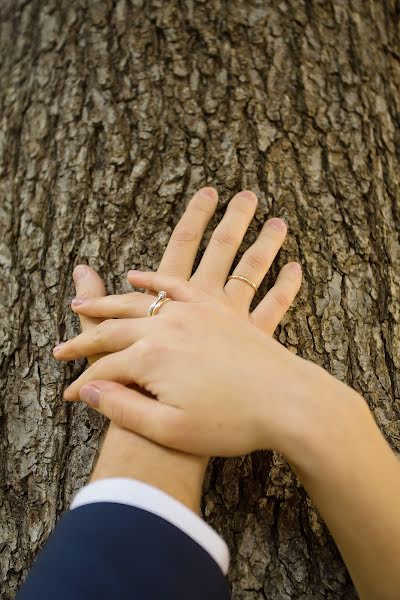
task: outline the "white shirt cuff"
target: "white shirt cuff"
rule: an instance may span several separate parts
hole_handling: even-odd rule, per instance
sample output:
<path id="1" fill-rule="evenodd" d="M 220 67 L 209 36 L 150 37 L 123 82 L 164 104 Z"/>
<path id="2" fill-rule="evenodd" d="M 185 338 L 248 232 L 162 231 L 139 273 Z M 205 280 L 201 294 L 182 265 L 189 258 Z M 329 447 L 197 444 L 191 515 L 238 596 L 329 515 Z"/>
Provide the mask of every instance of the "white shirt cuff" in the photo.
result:
<path id="1" fill-rule="evenodd" d="M 228 548 L 224 540 L 201 518 L 180 502 L 160 490 L 141 481 L 124 478 L 110 478 L 96 481 L 85 486 L 77 493 L 71 505 L 71 510 L 90 503 L 105 502 L 116 503 L 128 505 L 150 512 L 162 518 L 181 530 L 206 550 L 217 563 L 225 576 L 228 571 L 230 558 Z"/>

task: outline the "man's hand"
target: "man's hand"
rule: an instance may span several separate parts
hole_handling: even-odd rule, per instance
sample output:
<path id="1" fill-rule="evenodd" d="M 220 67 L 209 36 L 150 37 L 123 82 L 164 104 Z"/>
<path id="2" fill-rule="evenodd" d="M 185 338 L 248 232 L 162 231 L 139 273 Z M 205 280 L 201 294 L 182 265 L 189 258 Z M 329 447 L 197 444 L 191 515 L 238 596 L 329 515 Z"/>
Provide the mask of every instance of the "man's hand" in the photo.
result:
<path id="1" fill-rule="evenodd" d="M 123 477 L 140 480 L 161 490 L 180 501 L 195 512 L 199 511 L 203 479 L 207 463 L 207 459 L 165 448 L 121 427 L 116 424 L 110 423 L 91 479 L 93 481 L 113 477 Z M 79 265 L 74 270 L 74 278 L 76 294 L 83 298 L 100 298 L 106 294 L 105 286 L 97 273 L 89 267 L 84 265 Z M 82 332 L 92 331 L 103 319 L 80 316 Z M 102 354 L 88 357 L 89 365 L 93 364 Z"/>

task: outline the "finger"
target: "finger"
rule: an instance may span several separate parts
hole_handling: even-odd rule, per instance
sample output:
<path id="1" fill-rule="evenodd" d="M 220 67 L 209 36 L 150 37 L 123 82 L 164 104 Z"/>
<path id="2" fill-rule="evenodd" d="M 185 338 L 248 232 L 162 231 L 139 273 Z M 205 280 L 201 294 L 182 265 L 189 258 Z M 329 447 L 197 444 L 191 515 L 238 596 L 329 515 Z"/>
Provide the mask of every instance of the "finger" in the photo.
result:
<path id="1" fill-rule="evenodd" d="M 99 381 L 95 380 L 88 385 L 83 386 L 80 391 L 80 399 L 93 408 L 110 419 L 114 423 L 126 429 L 133 431 L 146 438 L 163 445 L 169 445 L 173 438 L 172 432 L 178 429 L 181 421 L 181 410 L 175 407 L 170 406 L 148 397 L 138 391 L 130 389 L 117 383 L 106 381 Z"/>
<path id="2" fill-rule="evenodd" d="M 108 353 L 121 351 L 135 343 L 145 335 L 153 331 L 155 326 L 154 321 L 146 318 L 140 318 L 136 319 L 107 319 L 86 331 L 62 344 L 57 346 L 52 350 L 56 359 L 65 361 L 77 359 L 102 353 Z"/>
<path id="3" fill-rule="evenodd" d="M 214 213 L 218 202 L 218 193 L 213 187 L 203 187 L 191 199 L 182 217 L 176 226 L 172 234 L 157 271 L 163 274 L 182 277 L 184 279 L 189 279 L 202 237 L 207 225 Z"/>
<path id="4" fill-rule="evenodd" d="M 100 276 L 90 267 L 86 265 L 77 265 L 73 272 L 73 277 L 75 285 L 76 295 L 85 298 L 105 296 L 106 292 L 105 286 Z M 85 331 L 96 325 L 100 322 L 99 320 L 91 317 L 80 316 L 81 331 Z M 94 355 L 87 359 L 89 364 L 93 363 L 101 357 L 100 355 Z"/>
<path id="5" fill-rule="evenodd" d="M 76 296 L 83 298 L 89 298 L 105 296 L 106 290 L 103 282 L 99 275 L 90 267 L 86 265 L 77 265 L 73 272 L 73 277 L 75 285 Z M 98 320 L 90 317 L 80 316 L 80 321 L 82 332 L 94 325 L 98 324 Z"/>
<path id="6" fill-rule="evenodd" d="M 234 196 L 228 205 L 225 215 L 214 231 L 198 268 L 193 276 L 193 280 L 200 282 L 203 289 L 214 290 L 223 288 L 234 259 L 243 239 L 249 225 L 254 216 L 258 201 L 256 195 L 250 191 L 243 191 Z"/>
<path id="7" fill-rule="evenodd" d="M 245 277 L 254 283 L 257 288 L 260 286 L 273 261 L 282 245 L 285 239 L 287 231 L 286 223 L 281 218 L 272 218 L 267 221 L 256 241 L 243 255 L 235 269 L 233 274 Z M 238 280 L 232 279 L 227 282 L 224 289 L 232 303 L 236 308 L 248 311 L 256 291 L 248 283 Z"/>
<path id="8" fill-rule="evenodd" d="M 185 302 L 197 302 L 205 299 L 209 296 L 197 289 L 193 289 L 188 282 L 176 277 L 155 272 L 148 272 L 132 270 L 127 273 L 128 281 L 136 287 L 157 291 L 166 291 L 168 296 L 174 300 Z"/>
<path id="9" fill-rule="evenodd" d="M 251 314 L 250 318 L 254 325 L 261 329 L 267 334 L 272 335 L 274 331 L 292 304 L 301 286 L 302 277 L 301 264 L 292 262 L 285 265 L 281 270 L 274 286 L 268 292 L 264 298 Z"/>
<path id="10" fill-rule="evenodd" d="M 103 318 L 125 318 L 142 317 L 146 315 L 151 304 L 155 299 L 138 292 L 131 293 L 116 295 L 109 295 L 102 298 L 87 298 L 77 297 L 72 301 L 71 306 L 73 311 L 81 315 L 85 315 L 89 317 Z"/>
<path id="11" fill-rule="evenodd" d="M 140 358 L 136 361 L 132 350 L 135 346 L 113 353 L 101 358 L 92 365 L 77 378 L 64 392 L 64 399 L 70 401 L 79 399 L 79 391 L 82 386 L 95 379 L 102 379 L 115 381 L 127 385 L 133 383 L 141 384 Z"/>

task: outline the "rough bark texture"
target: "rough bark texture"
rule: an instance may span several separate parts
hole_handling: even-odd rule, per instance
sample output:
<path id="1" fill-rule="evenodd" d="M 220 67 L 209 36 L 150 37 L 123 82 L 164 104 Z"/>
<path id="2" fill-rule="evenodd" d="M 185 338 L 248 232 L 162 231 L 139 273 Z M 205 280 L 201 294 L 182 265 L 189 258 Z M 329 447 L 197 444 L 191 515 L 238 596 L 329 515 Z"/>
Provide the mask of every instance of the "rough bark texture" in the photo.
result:
<path id="1" fill-rule="evenodd" d="M 0 175 L 1 344 L 0 575 L 1 599 L 11 599 L 34 557 L 92 467 L 103 422 L 82 406 L 66 407 L 61 398 L 63 387 L 84 367 L 56 365 L 49 351 L 56 341 L 77 333 L 78 325 L 69 308 L 72 266 L 86 260 L 105 276 L 110 291 L 125 291 L 124 274 L 131 267 L 156 268 L 172 227 L 193 191 L 204 183 L 216 186 L 222 196 L 218 219 L 233 192 L 251 187 L 261 199 L 256 221 L 246 241 L 251 241 L 267 216 L 282 215 L 289 224 L 289 237 L 260 293 L 264 293 L 285 261 L 298 259 L 303 265 L 304 281 L 299 299 L 276 332 L 282 344 L 318 363 L 363 393 L 393 448 L 400 450 L 400 214 L 399 199 L 400 59 L 399 2 L 394 0 L 72 0 L 2 0 L 0 10 Z M 214 461 L 208 473 L 204 501 L 205 518 L 227 538 L 232 554 L 230 577 L 234 600 L 349 599 L 357 597 L 338 553 L 319 516 L 285 462 L 277 455 L 259 453 L 245 458 Z"/>

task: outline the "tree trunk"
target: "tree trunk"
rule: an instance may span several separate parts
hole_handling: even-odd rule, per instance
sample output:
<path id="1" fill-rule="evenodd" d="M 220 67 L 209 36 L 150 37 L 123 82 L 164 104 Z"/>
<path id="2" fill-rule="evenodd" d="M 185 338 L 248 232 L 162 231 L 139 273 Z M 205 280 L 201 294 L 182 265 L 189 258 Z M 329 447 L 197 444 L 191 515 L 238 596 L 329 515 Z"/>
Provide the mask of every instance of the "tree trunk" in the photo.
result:
<path id="1" fill-rule="evenodd" d="M 61 391 L 84 367 L 58 365 L 50 355 L 53 344 L 78 332 L 78 323 L 70 310 L 72 266 L 87 261 L 105 277 L 110 292 L 128 291 L 124 276 L 128 268 L 156 268 L 173 226 L 192 193 L 202 185 L 214 185 L 222 196 L 215 224 L 233 193 L 246 187 L 255 191 L 261 202 L 247 242 L 251 241 L 267 216 L 280 215 L 289 223 L 289 236 L 261 290 L 263 295 L 287 260 L 300 260 L 304 274 L 303 291 L 275 334 L 286 347 L 319 364 L 363 394 L 393 449 L 400 450 L 400 332 L 399 161 L 400 95 L 399 0 L 53 0 L 2 0 L 0 8 L 0 140 L 1 380 L 1 434 L 0 575 L 2 600 L 12 599 L 27 570 L 76 490 L 89 478 L 104 423 L 82 405 L 65 406 Z M 234 600 L 356 599 L 349 576 L 320 517 L 283 458 L 276 454 L 260 453 L 231 460 L 215 459 L 208 472 L 203 505 L 205 518 L 227 539 L 232 555 L 230 575 Z"/>

